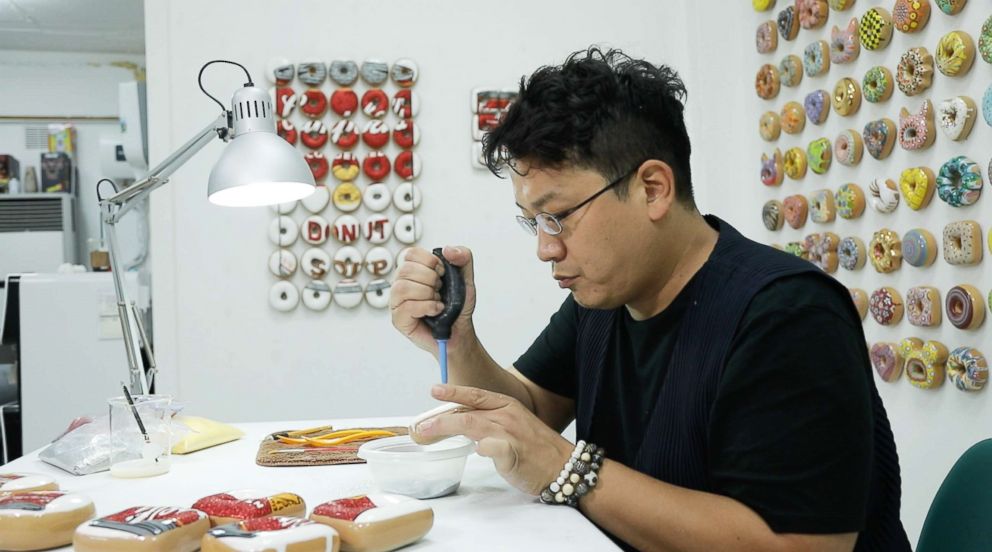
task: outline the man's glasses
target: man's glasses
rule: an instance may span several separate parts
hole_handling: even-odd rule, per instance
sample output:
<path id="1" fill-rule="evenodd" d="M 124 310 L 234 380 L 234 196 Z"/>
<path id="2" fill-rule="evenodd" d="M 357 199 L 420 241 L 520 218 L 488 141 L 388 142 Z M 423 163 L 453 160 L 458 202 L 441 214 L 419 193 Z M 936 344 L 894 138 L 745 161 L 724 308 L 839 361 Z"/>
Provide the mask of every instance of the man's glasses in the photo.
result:
<path id="1" fill-rule="evenodd" d="M 553 214 L 544 212 L 537 213 L 533 219 L 520 215 L 516 216 L 518 223 L 529 235 L 537 236 L 538 228 L 547 234 L 552 236 L 560 234 L 563 230 L 562 220 L 567 217 L 628 178 L 640 168 L 640 163 L 631 170 L 608 184 L 597 192 L 580 203 L 568 209 Z"/>

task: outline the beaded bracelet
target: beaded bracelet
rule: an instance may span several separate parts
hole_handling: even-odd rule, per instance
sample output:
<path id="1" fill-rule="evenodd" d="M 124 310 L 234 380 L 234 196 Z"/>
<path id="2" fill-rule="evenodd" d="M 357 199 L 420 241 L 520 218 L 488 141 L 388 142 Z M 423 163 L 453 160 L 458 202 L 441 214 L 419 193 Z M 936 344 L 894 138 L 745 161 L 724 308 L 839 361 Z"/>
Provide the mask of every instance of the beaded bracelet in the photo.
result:
<path id="1" fill-rule="evenodd" d="M 565 464 L 557 479 L 541 492 L 540 499 L 542 503 L 553 505 L 565 505 L 577 507 L 579 499 L 590 492 L 598 484 L 598 472 L 601 467 L 605 453 L 604 449 L 593 444 L 580 440 L 576 445 L 569 459 Z"/>

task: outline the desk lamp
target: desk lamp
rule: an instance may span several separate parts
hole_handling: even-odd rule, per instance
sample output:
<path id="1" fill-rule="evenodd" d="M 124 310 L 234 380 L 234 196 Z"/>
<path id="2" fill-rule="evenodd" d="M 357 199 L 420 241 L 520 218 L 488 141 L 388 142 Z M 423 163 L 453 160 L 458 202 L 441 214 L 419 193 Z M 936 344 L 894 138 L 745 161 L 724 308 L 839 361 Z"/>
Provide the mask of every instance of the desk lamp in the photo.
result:
<path id="1" fill-rule="evenodd" d="M 299 200 L 311 194 L 315 186 L 314 178 L 302 155 L 291 145 L 276 134 L 272 101 L 267 93 L 254 85 L 246 68 L 238 63 L 224 60 L 213 60 L 201 67 L 198 79 L 201 90 L 221 107 L 222 113 L 206 127 L 150 171 L 142 179 L 121 190 L 109 179 L 114 188 L 113 196 L 99 198 L 102 222 L 108 242 L 111 268 L 129 368 L 131 393 L 146 394 L 150 392 L 157 370 L 149 340 L 133 302 L 129 299 L 123 283 L 116 230 L 116 225 L 126 213 L 153 191 L 169 182 L 168 177 L 213 139 L 218 138 L 228 144 L 210 172 L 208 184 L 208 200 L 215 204 L 225 206 L 259 206 Z M 230 111 L 202 87 L 203 71 L 212 63 L 231 63 L 245 71 L 248 82 L 233 94 Z"/>

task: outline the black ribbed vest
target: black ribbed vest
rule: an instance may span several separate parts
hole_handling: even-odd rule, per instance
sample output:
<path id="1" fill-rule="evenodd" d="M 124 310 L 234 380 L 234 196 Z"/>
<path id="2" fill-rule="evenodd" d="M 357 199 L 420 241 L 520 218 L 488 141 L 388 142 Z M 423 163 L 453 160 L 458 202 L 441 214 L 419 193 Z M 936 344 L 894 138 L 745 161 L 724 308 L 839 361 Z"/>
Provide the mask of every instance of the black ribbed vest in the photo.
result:
<path id="1" fill-rule="evenodd" d="M 713 492 L 708 470 L 707 437 L 710 413 L 731 343 L 743 316 L 753 297 L 774 280 L 802 273 L 815 273 L 847 294 L 847 288 L 808 262 L 749 240 L 728 224 L 712 216 L 707 216 L 708 222 L 719 231 L 718 241 L 709 259 L 682 293 L 691 293 L 662 387 L 647 423 L 644 440 L 631 467 L 654 478 L 689 489 Z M 899 518 L 901 484 L 896 449 L 887 417 L 869 368 L 866 363 L 864 370 L 870 384 L 874 429 L 873 459 L 867 525 L 858 540 L 857 550 L 909 550 L 909 544 Z M 592 310 L 579 307 L 576 350 L 577 382 L 576 410 L 577 438 L 595 443 L 599 440 L 590 431 L 617 310 Z M 847 303 L 853 317 L 860 318 L 851 302 Z"/>

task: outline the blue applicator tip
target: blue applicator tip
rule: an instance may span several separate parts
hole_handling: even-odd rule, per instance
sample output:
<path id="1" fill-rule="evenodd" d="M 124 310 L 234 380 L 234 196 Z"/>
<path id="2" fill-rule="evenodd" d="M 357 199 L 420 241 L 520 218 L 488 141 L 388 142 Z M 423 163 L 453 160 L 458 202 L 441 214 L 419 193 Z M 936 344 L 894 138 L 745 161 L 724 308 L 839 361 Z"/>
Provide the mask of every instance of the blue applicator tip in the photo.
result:
<path id="1" fill-rule="evenodd" d="M 447 359 L 447 339 L 439 339 L 437 341 L 439 348 L 439 357 L 441 372 L 441 383 L 446 385 L 448 380 Z"/>

